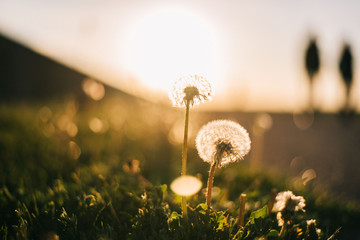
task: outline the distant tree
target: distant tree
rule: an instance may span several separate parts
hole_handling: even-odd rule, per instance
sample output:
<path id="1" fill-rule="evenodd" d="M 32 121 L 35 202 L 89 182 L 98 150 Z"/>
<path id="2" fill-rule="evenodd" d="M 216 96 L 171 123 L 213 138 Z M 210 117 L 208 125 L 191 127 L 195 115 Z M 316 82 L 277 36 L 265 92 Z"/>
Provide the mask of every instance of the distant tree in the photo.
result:
<path id="1" fill-rule="evenodd" d="M 320 66 L 319 50 L 318 49 L 315 38 L 311 38 L 308 45 L 305 55 L 305 65 L 309 80 L 309 104 L 310 110 L 313 110 L 313 83 L 315 75 L 318 73 Z"/>
<path id="2" fill-rule="evenodd" d="M 348 44 L 344 44 L 344 45 L 341 57 L 339 63 L 339 68 L 341 75 L 346 87 L 346 100 L 344 108 L 344 110 L 350 110 L 350 92 L 353 80 L 353 57 L 351 52 L 351 48 Z"/>

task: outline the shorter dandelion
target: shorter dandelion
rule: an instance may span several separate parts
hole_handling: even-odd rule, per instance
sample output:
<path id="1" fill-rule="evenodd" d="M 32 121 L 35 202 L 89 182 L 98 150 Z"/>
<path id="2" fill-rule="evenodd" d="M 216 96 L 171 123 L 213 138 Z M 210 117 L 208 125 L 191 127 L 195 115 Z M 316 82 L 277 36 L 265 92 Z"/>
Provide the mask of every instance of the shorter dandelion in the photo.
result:
<path id="1" fill-rule="evenodd" d="M 283 237 L 285 233 L 287 226 L 293 218 L 295 216 L 295 212 L 296 212 L 300 211 L 305 212 L 304 207 L 306 206 L 305 203 L 305 199 L 301 196 L 295 196 L 292 191 L 285 191 L 278 193 L 276 197 L 276 202 L 274 206 L 273 211 L 278 211 L 277 215 L 278 225 L 282 227 L 280 233 L 280 237 Z"/>
<path id="2" fill-rule="evenodd" d="M 248 133 L 242 126 L 235 122 L 228 120 L 216 120 L 211 122 L 210 122 L 201 128 L 196 138 L 196 147 L 200 157 L 211 165 L 208 182 L 207 193 L 207 198 L 206 202 L 208 206 L 208 213 L 209 213 L 211 198 L 211 191 L 213 183 L 214 172 L 216 167 L 221 167 L 233 162 L 243 159 L 246 154 L 250 151 L 251 142 Z"/>
<path id="3" fill-rule="evenodd" d="M 218 167 L 240 160 L 249 152 L 251 147 L 251 143 L 248 132 L 240 125 L 238 123 L 228 120 L 216 120 L 211 122 L 210 122 L 201 128 L 196 138 L 196 147 L 198 151 L 200 157 L 206 162 L 212 165 L 214 164 Z"/>

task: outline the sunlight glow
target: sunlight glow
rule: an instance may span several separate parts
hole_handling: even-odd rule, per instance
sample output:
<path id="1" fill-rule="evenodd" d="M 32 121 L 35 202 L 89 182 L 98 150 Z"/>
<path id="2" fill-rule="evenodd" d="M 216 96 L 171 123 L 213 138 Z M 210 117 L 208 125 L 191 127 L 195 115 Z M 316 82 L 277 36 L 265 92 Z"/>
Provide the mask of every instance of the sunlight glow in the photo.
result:
<path id="1" fill-rule="evenodd" d="M 240 110 L 245 111 L 286 112 L 301 111 L 308 101 L 308 80 L 304 68 L 304 52 L 311 34 L 317 37 L 320 51 L 321 67 L 313 89 L 316 108 L 323 112 L 338 112 L 346 101 L 345 88 L 338 69 L 341 47 L 345 41 L 353 47 L 354 63 L 354 84 L 351 93 L 351 104 L 360 112 L 360 99 L 358 95 L 360 84 L 357 71 L 360 67 L 360 61 L 356 60 L 359 55 L 360 32 L 358 29 L 360 1 L 352 1 L 345 4 L 339 1 L 329 4 L 324 0 L 314 2 L 306 1 L 295 5 L 291 0 L 274 8 L 272 1 L 261 0 L 261 9 L 258 1 L 231 1 L 226 4 L 220 1 L 207 2 L 203 1 L 144 1 L 140 4 L 135 1 L 109 1 L 105 4 L 100 1 L 88 1 L 86 5 L 81 1 L 48 1 L 44 4 L 32 4 L 31 1 L 19 0 L 17 1 L 0 1 L 0 27 L 1 35 L 23 45 L 40 54 L 86 75 L 133 95 L 157 102 L 168 102 L 167 91 L 173 81 L 185 75 L 196 74 L 206 77 L 211 83 L 215 91 L 211 104 L 202 104 L 201 109 L 228 111 Z M 104 93 L 101 89 L 90 85 L 85 87 L 88 96 L 95 100 L 101 99 Z"/>
<path id="2" fill-rule="evenodd" d="M 97 101 L 102 99 L 105 95 L 105 89 L 103 84 L 92 79 L 88 78 L 82 82 L 82 88 L 85 93 L 94 100 Z"/>
<path id="3" fill-rule="evenodd" d="M 95 133 L 103 133 L 107 131 L 108 130 L 108 126 L 105 122 L 98 118 L 96 117 L 94 117 L 90 119 L 88 124 L 90 129 Z"/>
<path id="4" fill-rule="evenodd" d="M 316 178 L 317 176 L 316 171 L 313 169 L 307 169 L 302 175 L 303 184 L 305 185 L 310 181 Z"/>
<path id="5" fill-rule="evenodd" d="M 201 74 L 211 79 L 219 68 L 218 63 L 218 43 L 213 30 L 208 23 L 198 16 L 184 10 L 177 8 L 164 8 L 149 15 L 145 16 L 134 26 L 129 38 L 127 50 L 128 67 L 137 80 L 152 90 L 161 90 L 167 92 L 170 88 L 173 81 L 182 76 L 188 74 Z"/>
<path id="6" fill-rule="evenodd" d="M 202 186 L 202 182 L 197 178 L 192 176 L 186 175 L 185 175 L 175 179 L 171 184 L 170 187 L 172 191 L 179 195 L 184 196 L 189 196 L 193 195 L 198 192 L 201 188 Z"/>
<path id="7" fill-rule="evenodd" d="M 81 150 L 77 143 L 76 143 L 73 141 L 69 141 L 68 146 L 68 150 L 69 156 L 75 160 L 76 160 L 80 157 L 81 153 Z"/>

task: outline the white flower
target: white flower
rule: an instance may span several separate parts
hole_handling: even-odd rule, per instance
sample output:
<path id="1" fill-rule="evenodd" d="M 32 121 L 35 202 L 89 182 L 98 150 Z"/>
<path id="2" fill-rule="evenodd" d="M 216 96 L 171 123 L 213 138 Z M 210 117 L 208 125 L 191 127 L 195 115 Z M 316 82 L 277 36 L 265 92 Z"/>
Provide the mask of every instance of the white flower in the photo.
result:
<path id="1" fill-rule="evenodd" d="M 276 198 L 276 202 L 273 208 L 273 211 L 278 211 L 277 215 L 278 225 L 280 226 L 284 225 L 285 221 L 287 224 L 293 217 L 295 212 L 299 211 L 303 211 L 304 212 L 305 203 L 305 199 L 301 196 L 296 196 L 291 192 L 293 191 L 285 191 L 277 194 Z"/>
<path id="2" fill-rule="evenodd" d="M 276 202 L 273 209 L 275 211 L 282 211 L 285 209 L 293 211 L 306 211 L 303 209 L 305 206 L 305 199 L 301 196 L 296 196 L 291 192 L 293 191 L 285 191 L 277 194 L 276 198 Z"/>
<path id="3" fill-rule="evenodd" d="M 211 99 L 212 89 L 210 84 L 205 77 L 196 75 L 188 75 L 181 78 L 174 82 L 173 88 L 171 92 L 169 92 L 169 96 L 174 106 L 179 107 L 185 107 L 188 100 L 191 106 L 194 106 Z"/>
<path id="4" fill-rule="evenodd" d="M 315 227 L 316 225 L 316 220 L 315 219 L 311 219 L 306 221 L 308 227 L 309 226 L 313 224 Z"/>
<path id="5" fill-rule="evenodd" d="M 281 212 L 278 212 L 277 214 L 278 226 L 283 226 L 284 224 L 284 220 L 283 220 Z"/>
<path id="6" fill-rule="evenodd" d="M 196 146 L 200 157 L 206 162 L 212 164 L 216 164 L 217 167 L 221 167 L 223 165 L 240 160 L 249 152 L 251 147 L 251 143 L 248 132 L 240 125 L 235 122 L 227 120 L 218 120 L 210 122 L 201 128 L 196 138 Z"/>
<path id="7" fill-rule="evenodd" d="M 317 236 L 320 236 L 321 232 L 321 229 L 317 228 L 316 227 L 316 221 L 315 219 L 311 219 L 306 221 L 308 230 L 307 231 L 312 228 L 316 232 Z"/>

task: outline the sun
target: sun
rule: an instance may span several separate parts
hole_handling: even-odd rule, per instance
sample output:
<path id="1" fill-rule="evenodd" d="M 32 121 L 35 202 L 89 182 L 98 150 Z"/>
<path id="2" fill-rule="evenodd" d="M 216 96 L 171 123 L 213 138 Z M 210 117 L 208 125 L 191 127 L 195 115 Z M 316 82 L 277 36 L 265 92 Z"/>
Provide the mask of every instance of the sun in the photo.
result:
<path id="1" fill-rule="evenodd" d="M 219 71 L 219 43 L 214 30 L 209 22 L 197 15 L 179 8 L 165 8 L 151 13 L 143 17 L 133 28 L 129 36 L 127 47 L 127 63 L 128 67 L 132 73 L 140 83 L 151 90 L 160 91 L 168 91 L 173 81 L 184 75 L 191 74 L 196 74 L 205 76 L 211 81 Z"/>

